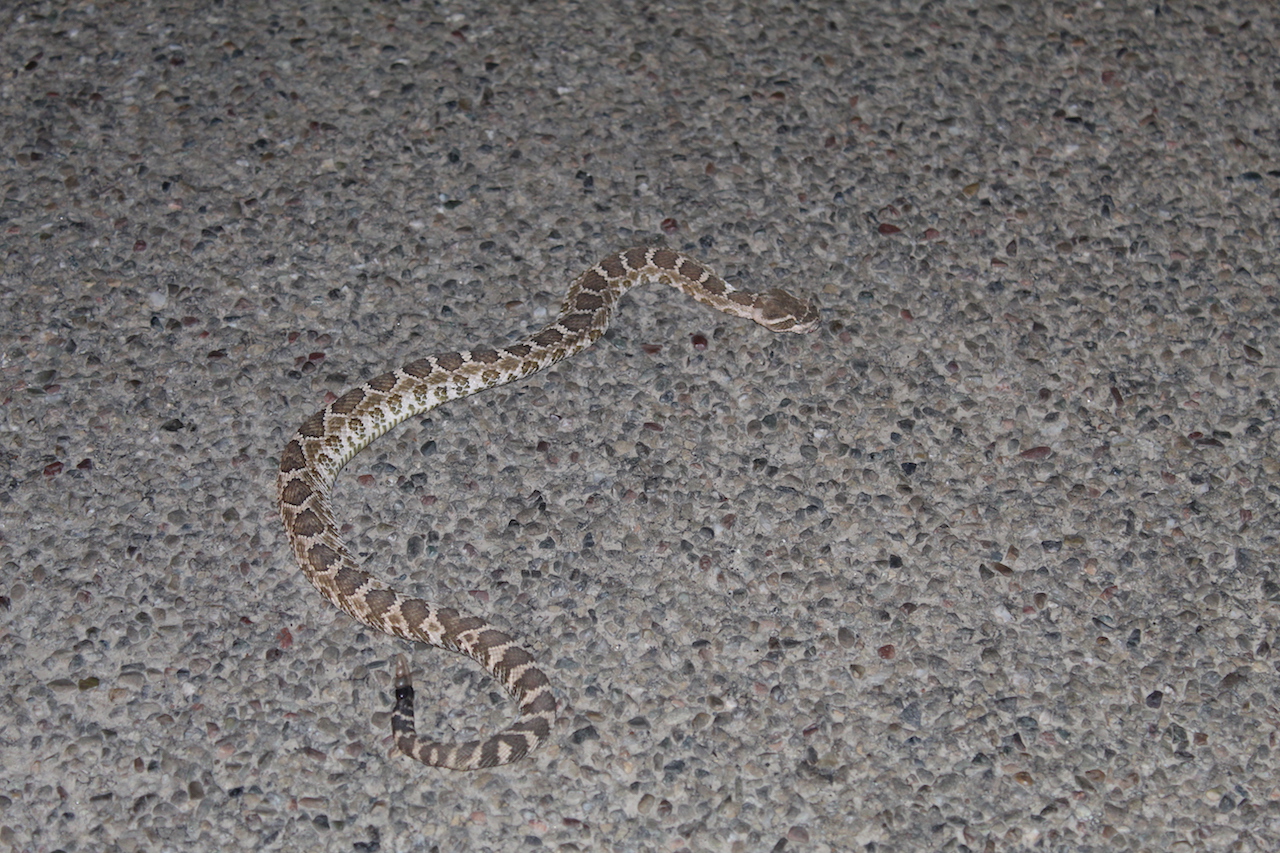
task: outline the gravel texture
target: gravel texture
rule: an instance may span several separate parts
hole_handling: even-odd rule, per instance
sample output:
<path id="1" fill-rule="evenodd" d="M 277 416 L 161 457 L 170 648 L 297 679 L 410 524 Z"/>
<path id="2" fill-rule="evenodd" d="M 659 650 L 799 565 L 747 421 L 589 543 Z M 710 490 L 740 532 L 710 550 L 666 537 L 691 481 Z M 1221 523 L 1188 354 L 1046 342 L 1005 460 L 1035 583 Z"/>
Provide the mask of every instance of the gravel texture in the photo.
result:
<path id="1" fill-rule="evenodd" d="M 15 3 L 0 34 L 0 848 L 21 851 L 757 851 L 1276 850 L 1280 845 L 1277 439 L 1280 17 L 1271 3 L 535 3 L 178 3 Z M 656 287 L 635 292 L 600 345 L 544 374 L 413 419 L 357 457 L 338 481 L 336 511 L 355 550 L 396 586 L 471 608 L 525 638 L 554 681 L 563 713 L 550 745 L 512 767 L 461 775 L 422 767 L 390 752 L 390 659 L 412 650 L 422 729 L 463 736 L 504 724 L 512 710 L 498 687 L 467 659 L 366 631 L 318 597 L 293 565 L 274 506 L 273 475 L 286 437 L 331 394 L 428 352 L 506 341 L 545 322 L 571 276 L 617 248 L 658 241 L 690 251 L 745 288 L 784 287 L 822 302 L 823 328 L 808 338 L 773 336 Z"/>

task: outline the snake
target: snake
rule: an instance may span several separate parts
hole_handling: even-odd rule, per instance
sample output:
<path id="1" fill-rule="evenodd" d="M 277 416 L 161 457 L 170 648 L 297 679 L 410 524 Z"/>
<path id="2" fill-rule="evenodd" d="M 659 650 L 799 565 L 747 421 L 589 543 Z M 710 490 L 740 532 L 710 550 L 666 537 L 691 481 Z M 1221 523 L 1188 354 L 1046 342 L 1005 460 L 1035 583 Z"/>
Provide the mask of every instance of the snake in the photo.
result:
<path id="1" fill-rule="evenodd" d="M 461 742 L 437 740 L 417 735 L 414 718 L 414 692 L 408 662 L 403 654 L 396 655 L 391 731 L 398 752 L 427 765 L 465 771 L 516 762 L 547 741 L 556 722 L 557 704 L 551 683 L 530 652 L 513 637 L 480 616 L 398 592 L 362 568 L 342 539 L 329 500 L 338 473 L 359 451 L 403 421 L 441 405 L 537 373 L 590 347 L 605 333 L 625 292 L 638 284 L 654 280 L 672 286 L 705 305 L 776 332 L 810 333 L 820 325 L 817 305 L 777 288 L 758 293 L 738 290 L 698 260 L 666 247 L 635 247 L 607 256 L 573 280 L 553 321 L 531 335 L 505 345 L 435 354 L 415 360 L 348 390 L 305 420 L 282 450 L 277 481 L 278 508 L 299 569 L 325 599 L 360 622 L 385 634 L 468 655 L 501 685 L 519 710 L 514 722 L 486 738 Z"/>

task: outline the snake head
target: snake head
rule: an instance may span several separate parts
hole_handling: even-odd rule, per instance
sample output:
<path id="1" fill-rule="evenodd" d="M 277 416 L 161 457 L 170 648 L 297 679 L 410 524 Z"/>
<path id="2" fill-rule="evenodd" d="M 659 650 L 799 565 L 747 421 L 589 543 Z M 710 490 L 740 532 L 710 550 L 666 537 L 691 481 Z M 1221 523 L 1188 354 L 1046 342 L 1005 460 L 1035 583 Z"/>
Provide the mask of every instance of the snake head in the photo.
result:
<path id="1" fill-rule="evenodd" d="M 816 303 L 800 299 L 780 289 L 773 289 L 762 294 L 756 306 L 758 313 L 756 322 L 773 332 L 792 332 L 802 334 L 810 333 L 818 327 L 820 320 L 820 313 Z"/>

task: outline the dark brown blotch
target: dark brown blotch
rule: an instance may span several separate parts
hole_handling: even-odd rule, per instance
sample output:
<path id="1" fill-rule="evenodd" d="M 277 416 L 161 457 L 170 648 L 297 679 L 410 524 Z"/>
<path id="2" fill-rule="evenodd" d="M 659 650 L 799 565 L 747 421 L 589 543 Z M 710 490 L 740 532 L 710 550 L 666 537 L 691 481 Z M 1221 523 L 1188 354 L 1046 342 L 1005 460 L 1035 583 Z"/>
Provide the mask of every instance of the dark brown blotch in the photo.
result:
<path id="1" fill-rule="evenodd" d="M 474 350 L 470 353 L 472 361 L 487 365 L 492 364 L 499 360 L 500 356 L 494 349 L 481 349 Z"/>
<path id="2" fill-rule="evenodd" d="M 374 617 L 381 619 L 393 608 L 397 598 L 396 592 L 386 589 L 375 589 L 366 594 L 365 602 Z"/>
<path id="3" fill-rule="evenodd" d="M 675 271 L 680 265 L 681 257 L 674 251 L 667 249 L 660 249 L 653 253 L 652 263 L 656 266 L 662 269 Z"/>
<path id="4" fill-rule="evenodd" d="M 461 354 L 456 352 L 437 354 L 434 358 L 441 370 L 448 371 L 454 371 L 463 366 L 464 362 Z"/>
<path id="5" fill-rule="evenodd" d="M 683 276 L 693 281 L 700 281 L 706 273 L 705 269 L 697 263 L 685 260 L 678 267 L 678 273 Z"/>
<path id="6" fill-rule="evenodd" d="M 622 254 L 629 269 L 636 270 L 640 269 L 647 265 L 648 261 L 648 250 L 643 248 L 632 248 Z"/>
<path id="7" fill-rule="evenodd" d="M 478 741 L 471 741 L 457 746 L 452 762 L 460 766 L 465 766 L 470 762 L 473 755 L 479 750 L 481 745 Z M 482 760 L 479 766 L 494 766 L 491 764 L 485 765 Z"/>
<path id="8" fill-rule="evenodd" d="M 698 266 L 700 276 L 703 271 L 707 272 L 707 278 L 700 284 L 704 291 L 715 294 L 722 294 L 726 291 L 727 287 L 725 282 L 717 276 Z M 680 273 L 689 275 L 683 266 Z M 692 279 L 698 277 L 690 275 Z"/>
<path id="9" fill-rule="evenodd" d="M 545 691 L 532 702 L 526 704 L 521 707 L 521 714 L 554 715 L 557 709 L 550 691 Z M 545 718 L 541 716 L 536 716 L 526 720 L 522 720 L 510 727 L 511 729 L 531 731 L 541 738 L 546 737 L 550 730 L 550 726 Z"/>
<path id="10" fill-rule="evenodd" d="M 511 642 L 511 637 L 501 631 L 491 627 L 487 627 L 478 634 L 476 640 L 477 644 L 486 651 L 485 657 L 491 661 L 491 664 L 495 663 L 500 667 L 505 660 L 505 654 L 502 662 L 492 662 L 491 657 L 488 651 L 494 648 L 505 644 Z"/>
<path id="11" fill-rule="evenodd" d="M 295 439 L 289 442 L 281 453 L 280 472 L 289 473 L 307 467 L 306 458 L 300 443 Z"/>
<path id="12" fill-rule="evenodd" d="M 486 627 L 487 623 L 483 620 L 474 616 L 463 614 L 452 608 L 443 608 L 438 612 L 437 616 L 445 632 L 451 635 L 458 635 L 464 632 Z"/>
<path id="13" fill-rule="evenodd" d="M 405 373 L 416 378 L 426 378 L 435 370 L 434 361 L 424 358 L 413 361 L 402 368 Z"/>
<path id="14" fill-rule="evenodd" d="M 547 714 L 554 715 L 558 709 L 551 689 L 545 689 L 533 699 L 521 705 L 521 714 Z M 530 689 L 523 686 L 524 679 L 522 676 L 522 685 L 519 689 L 522 695 L 526 695 Z M 545 676 L 542 676 L 540 682 L 537 686 L 541 687 L 549 683 Z"/>
<path id="15" fill-rule="evenodd" d="M 313 492 L 310 484 L 303 480 L 296 480 L 286 485 L 282 491 L 281 496 L 285 503 L 295 506 L 300 506 L 307 501 Z"/>
<path id="16" fill-rule="evenodd" d="M 579 333 L 591 327 L 594 322 L 593 316 L 588 314 L 571 314 L 560 318 L 559 324 L 568 330 L 572 333 Z"/>
<path id="17" fill-rule="evenodd" d="M 317 536 L 325 530 L 325 525 L 316 512 L 310 509 L 306 509 L 297 515 L 294 522 L 294 531 L 296 535 L 306 537 Z"/>
<path id="18" fill-rule="evenodd" d="M 503 653 L 503 657 L 495 664 L 494 668 L 504 679 L 508 673 L 520 667 L 533 662 L 534 658 L 525 650 L 519 647 L 510 647 Z M 487 638 L 482 638 L 482 642 L 487 642 Z M 494 631 L 495 634 L 501 634 L 501 632 Z"/>
<path id="19" fill-rule="evenodd" d="M 395 373 L 389 372 L 380 375 L 369 381 L 368 385 L 378 392 L 385 393 L 395 387 L 397 380 Z"/>
<path id="20" fill-rule="evenodd" d="M 495 746 L 494 752 L 497 752 L 496 744 L 504 744 L 507 748 L 507 761 L 514 761 L 524 756 L 528 751 L 530 743 L 528 736 L 521 732 L 515 731 L 514 727 L 496 735 L 489 742 Z"/>
<path id="21" fill-rule="evenodd" d="M 549 684 L 549 680 L 545 674 L 539 669 L 535 667 L 531 667 L 524 672 L 514 686 L 522 695 Z M 533 662 L 531 657 L 529 662 Z"/>
<path id="22" fill-rule="evenodd" d="M 598 266 L 604 270 L 607 277 L 612 278 L 616 278 L 624 276 L 628 270 L 620 256 L 611 256 L 602 260 Z"/>
<path id="23" fill-rule="evenodd" d="M 430 609 L 426 603 L 420 599 L 410 599 L 402 603 L 401 611 L 409 625 L 415 628 L 419 627 L 427 620 L 430 613 Z"/>
<path id="24" fill-rule="evenodd" d="M 333 403 L 330 408 L 332 412 L 341 415 L 349 415 L 362 403 L 366 396 L 365 392 L 363 388 L 358 387 L 351 389 L 346 392 Z"/>
<path id="25" fill-rule="evenodd" d="M 484 742 L 481 749 L 478 766 L 483 768 L 497 766 L 502 760 L 502 747 L 505 742 L 500 734 L 495 736 Z M 524 750 L 517 750 L 519 755 L 523 755 Z M 519 757 L 508 754 L 510 758 Z M 523 744 L 523 736 L 519 740 Z"/>
<path id="26" fill-rule="evenodd" d="M 308 418 L 300 425 L 298 433 L 304 437 L 309 438 L 317 438 L 324 435 L 325 419 L 325 415 L 324 411 L 319 411 Z"/>
<path id="27" fill-rule="evenodd" d="M 535 343 L 541 346 L 551 346 L 561 342 L 563 339 L 563 335 L 557 328 L 547 327 L 536 334 L 530 339 Z"/>
<path id="28" fill-rule="evenodd" d="M 606 305 L 605 300 L 600 294 L 587 291 L 582 291 L 575 296 L 570 307 L 572 311 L 593 313 Z"/>
<path id="29" fill-rule="evenodd" d="M 517 358 L 526 358 L 532 351 L 532 346 L 523 343 L 510 346 L 504 350 L 506 353 Z"/>
<path id="30" fill-rule="evenodd" d="M 608 286 L 608 281 L 595 270 L 593 269 L 586 272 L 579 278 L 578 283 L 582 290 L 593 292 L 599 292 L 605 290 Z M 611 271 L 609 275 L 615 275 Z M 619 271 L 618 275 L 623 274 Z"/>
<path id="31" fill-rule="evenodd" d="M 323 571 L 330 571 L 341 563 L 341 556 L 330 546 L 321 543 L 313 546 L 307 553 L 308 562 Z"/>
<path id="32" fill-rule="evenodd" d="M 350 598 L 370 578 L 367 573 L 360 570 L 348 567 L 339 571 L 334 579 L 334 584 L 340 594 L 344 597 Z"/>

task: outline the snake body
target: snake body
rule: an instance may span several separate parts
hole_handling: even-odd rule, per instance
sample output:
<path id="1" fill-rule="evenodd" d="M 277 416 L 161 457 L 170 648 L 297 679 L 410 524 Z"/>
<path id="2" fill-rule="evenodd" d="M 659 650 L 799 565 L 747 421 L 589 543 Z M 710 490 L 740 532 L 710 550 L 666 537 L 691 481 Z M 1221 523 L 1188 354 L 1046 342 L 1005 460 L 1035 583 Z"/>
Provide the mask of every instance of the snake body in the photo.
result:
<path id="1" fill-rule="evenodd" d="M 277 484 L 279 508 L 286 533 L 302 572 L 326 599 L 362 623 L 388 634 L 467 654 L 499 682 L 517 704 L 520 716 L 509 726 L 485 739 L 462 743 L 440 742 L 417 736 L 414 723 L 413 690 L 405 657 L 397 656 L 392 731 L 398 751 L 425 764 L 463 771 L 518 761 L 548 738 L 558 709 L 549 681 L 530 653 L 482 618 L 394 591 L 361 568 L 341 538 L 330 507 L 329 492 L 340 469 L 363 448 L 402 421 L 440 405 L 535 373 L 587 348 L 606 331 L 620 298 L 633 286 L 652 279 L 671 285 L 705 305 L 755 322 L 774 332 L 810 333 L 819 323 L 818 308 L 778 289 L 758 294 L 736 290 L 704 265 L 676 251 L 663 248 L 632 248 L 605 258 L 572 282 L 557 317 L 547 327 L 513 344 L 432 355 L 383 374 L 343 394 L 303 422 L 281 453 Z"/>

